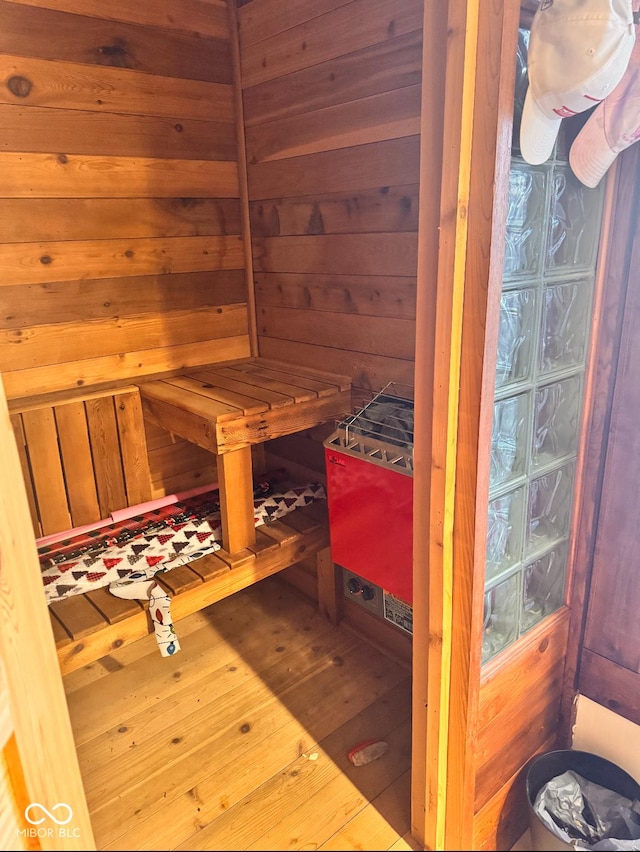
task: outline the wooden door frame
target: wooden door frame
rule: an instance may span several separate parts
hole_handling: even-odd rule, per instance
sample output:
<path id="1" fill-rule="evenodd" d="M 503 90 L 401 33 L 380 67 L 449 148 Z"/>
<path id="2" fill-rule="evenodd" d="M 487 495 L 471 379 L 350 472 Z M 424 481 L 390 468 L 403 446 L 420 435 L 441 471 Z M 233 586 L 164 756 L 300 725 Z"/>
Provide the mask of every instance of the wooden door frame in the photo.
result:
<path id="1" fill-rule="evenodd" d="M 411 817 L 413 836 L 431 850 L 471 848 L 475 789 L 474 740 L 479 693 L 485 549 L 493 395 L 511 151 L 516 51 L 520 4 L 511 0 L 449 0 L 449 5 L 425 3 L 416 348 L 414 476 L 414 575 L 413 716 Z"/>
<path id="2" fill-rule="evenodd" d="M 4 805 L 16 808 L 19 830 L 27 832 L 16 839 L 16 848 L 52 850 L 95 850 L 95 844 L 48 611 L 42 585 L 42 580 L 23 476 L 3 386 L 0 380 L 0 569 L 0 655 L 6 674 L 15 745 L 8 770 L 14 792 L 14 802 Z M 24 814 L 30 804 L 29 813 L 37 824 L 31 824 Z"/>

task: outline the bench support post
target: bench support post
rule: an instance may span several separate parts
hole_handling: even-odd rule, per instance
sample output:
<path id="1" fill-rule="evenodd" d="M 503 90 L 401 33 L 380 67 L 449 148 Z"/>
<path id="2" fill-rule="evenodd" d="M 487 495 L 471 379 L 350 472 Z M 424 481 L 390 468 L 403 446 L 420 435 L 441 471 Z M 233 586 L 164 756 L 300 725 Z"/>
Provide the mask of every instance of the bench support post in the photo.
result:
<path id="1" fill-rule="evenodd" d="M 253 481 L 251 447 L 247 446 L 217 456 L 218 479 L 222 524 L 222 543 L 224 550 L 233 554 L 256 543 L 253 496 Z"/>

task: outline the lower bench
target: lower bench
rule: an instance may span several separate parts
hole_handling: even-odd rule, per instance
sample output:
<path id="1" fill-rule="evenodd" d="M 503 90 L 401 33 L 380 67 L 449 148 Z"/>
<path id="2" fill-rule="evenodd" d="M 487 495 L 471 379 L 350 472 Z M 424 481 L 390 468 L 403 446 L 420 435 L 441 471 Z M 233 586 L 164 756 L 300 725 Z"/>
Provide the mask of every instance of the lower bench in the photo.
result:
<path id="1" fill-rule="evenodd" d="M 220 550 L 157 576 L 157 582 L 167 590 L 171 597 L 171 612 L 178 636 L 180 619 L 288 567 L 313 554 L 318 556 L 319 584 L 322 572 L 333 571 L 333 565 L 327 557 L 329 545 L 328 521 L 325 501 L 318 501 L 290 513 L 280 520 L 267 523 L 256 529 L 256 543 L 250 547 L 233 554 Z M 49 607 L 62 675 L 67 674 L 153 632 L 148 606 L 141 601 L 120 599 L 102 588 L 53 603 Z"/>

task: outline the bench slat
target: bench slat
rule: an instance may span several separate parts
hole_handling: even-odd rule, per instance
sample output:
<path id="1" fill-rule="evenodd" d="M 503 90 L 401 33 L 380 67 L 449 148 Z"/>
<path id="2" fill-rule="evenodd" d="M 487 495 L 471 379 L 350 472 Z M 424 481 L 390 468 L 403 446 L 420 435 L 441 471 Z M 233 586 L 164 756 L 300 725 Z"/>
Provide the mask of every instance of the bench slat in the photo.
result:
<path id="1" fill-rule="evenodd" d="M 86 410 L 83 402 L 79 401 L 56 406 L 54 409 L 69 501 L 73 527 L 89 524 L 102 519 L 99 503 L 88 430 Z"/>
<path id="2" fill-rule="evenodd" d="M 292 527 L 283 525 L 281 521 L 276 520 L 268 522 L 262 525 L 261 528 L 265 535 L 271 538 L 276 542 L 281 545 L 294 539 L 298 533 Z"/>
<path id="3" fill-rule="evenodd" d="M 36 500 L 43 533 L 45 535 L 71 528 L 71 519 L 68 509 L 66 488 L 60 453 L 53 409 L 48 408 L 23 412 L 22 418 Z"/>
<path id="4" fill-rule="evenodd" d="M 70 636 L 74 639 L 81 639 L 97 632 L 109 624 L 107 619 L 93 606 L 85 595 L 75 595 L 51 604 L 50 608 Z"/>
<path id="5" fill-rule="evenodd" d="M 318 395 L 316 391 L 300 384 L 296 381 L 287 381 L 284 375 L 271 373 L 255 363 L 244 364 L 229 369 L 239 374 L 240 380 L 261 388 L 267 388 L 291 397 L 294 403 L 302 403 L 315 399 Z"/>
<path id="6" fill-rule="evenodd" d="M 90 442 L 101 514 L 101 518 L 107 518 L 111 513 L 128 505 L 124 480 L 113 396 L 110 395 L 102 398 L 87 400 L 85 404 Z"/>
<path id="7" fill-rule="evenodd" d="M 163 403 L 187 410 L 195 416 L 212 421 L 221 421 L 234 420 L 244 415 L 242 410 L 201 394 L 188 387 L 184 386 L 174 378 L 170 379 L 159 380 L 142 385 L 141 389 L 144 397 L 158 400 Z"/>
<path id="8" fill-rule="evenodd" d="M 281 520 L 281 522 L 299 532 L 307 532 L 319 528 L 321 525 L 320 521 L 305 512 L 305 507 L 301 507 L 295 511 L 284 516 Z"/>
<path id="9" fill-rule="evenodd" d="M 114 401 L 122 462 L 127 505 L 134 506 L 149 501 L 152 495 L 150 470 L 142 405 L 139 391 L 136 387 L 129 392 L 114 396 Z"/>
<path id="10" fill-rule="evenodd" d="M 156 576 L 156 581 L 172 595 L 177 595 L 189 589 L 195 588 L 203 582 L 202 578 L 187 565 L 183 565 L 172 569 L 165 573 L 161 573 Z"/>
<path id="11" fill-rule="evenodd" d="M 259 359 L 260 364 L 278 370 L 289 371 L 298 375 L 313 376 L 331 386 L 337 385 L 339 391 L 346 391 L 351 389 L 351 378 L 345 375 L 337 374 L 305 366 L 296 367 L 292 365 L 272 359 L 261 357 Z"/>
<path id="12" fill-rule="evenodd" d="M 256 554 L 260 554 L 269 549 L 276 549 L 280 543 L 264 533 L 262 527 L 256 528 L 256 539 L 255 543 L 249 546 L 249 549 Z"/>
<path id="13" fill-rule="evenodd" d="M 24 434 L 22 419 L 19 414 L 11 414 L 10 418 L 16 440 L 17 447 L 22 473 L 24 481 L 31 518 L 36 537 L 40 537 L 42 533 L 31 476 L 29 463 L 26 446 L 26 438 Z"/>
<path id="14" fill-rule="evenodd" d="M 271 409 L 275 409 L 292 405 L 294 401 L 291 396 L 260 385 L 256 382 L 245 381 L 241 372 L 231 367 L 213 367 L 208 370 L 216 384 L 239 393 L 250 396 L 267 403 Z"/>
<path id="15" fill-rule="evenodd" d="M 201 577 L 204 582 L 215 579 L 230 570 L 229 565 L 218 557 L 215 552 L 202 557 L 191 564 L 192 569 Z"/>
<path id="16" fill-rule="evenodd" d="M 195 376 L 187 375 L 180 377 L 167 379 L 166 383 L 200 394 L 214 406 L 227 405 L 243 415 L 259 413 L 268 410 L 268 404 L 246 395 L 241 394 L 216 386 L 216 377 L 208 373 L 199 373 Z M 211 376 L 211 381 L 206 377 Z"/>
<path id="17" fill-rule="evenodd" d="M 249 364 L 242 368 L 244 371 L 253 373 L 268 380 L 273 380 L 308 390 L 314 391 L 319 397 L 330 396 L 336 393 L 338 389 L 337 384 L 330 384 L 312 377 L 298 375 L 293 371 L 277 370 L 266 367 L 253 364 Z"/>
<path id="18" fill-rule="evenodd" d="M 58 620 L 53 612 L 50 612 L 50 620 L 52 627 L 56 648 L 64 647 L 72 642 L 71 638 L 63 626 Z"/>
<path id="19" fill-rule="evenodd" d="M 92 591 L 86 593 L 86 596 L 110 624 L 118 623 L 131 616 L 139 613 L 143 607 L 137 600 L 123 599 L 111 594 L 106 587 L 100 587 Z"/>

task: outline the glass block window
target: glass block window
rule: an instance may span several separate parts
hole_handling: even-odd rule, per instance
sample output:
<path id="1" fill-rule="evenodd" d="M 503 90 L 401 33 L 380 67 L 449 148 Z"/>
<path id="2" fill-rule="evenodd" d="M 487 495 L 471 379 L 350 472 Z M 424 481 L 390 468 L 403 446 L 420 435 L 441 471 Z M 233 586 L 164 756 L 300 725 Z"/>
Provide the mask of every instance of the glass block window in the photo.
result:
<path id="1" fill-rule="evenodd" d="M 521 158 L 518 146 L 518 123 L 525 92 L 527 31 L 520 31 L 513 147 L 511 165 L 492 430 L 482 659 L 484 663 L 513 643 L 536 624 L 563 605 L 576 463 L 583 400 L 585 365 L 591 323 L 593 291 L 601 220 L 604 180 L 597 189 L 587 189 L 573 176 L 568 161 L 568 141 L 562 132 L 552 157 L 543 165 L 531 166 Z"/>

